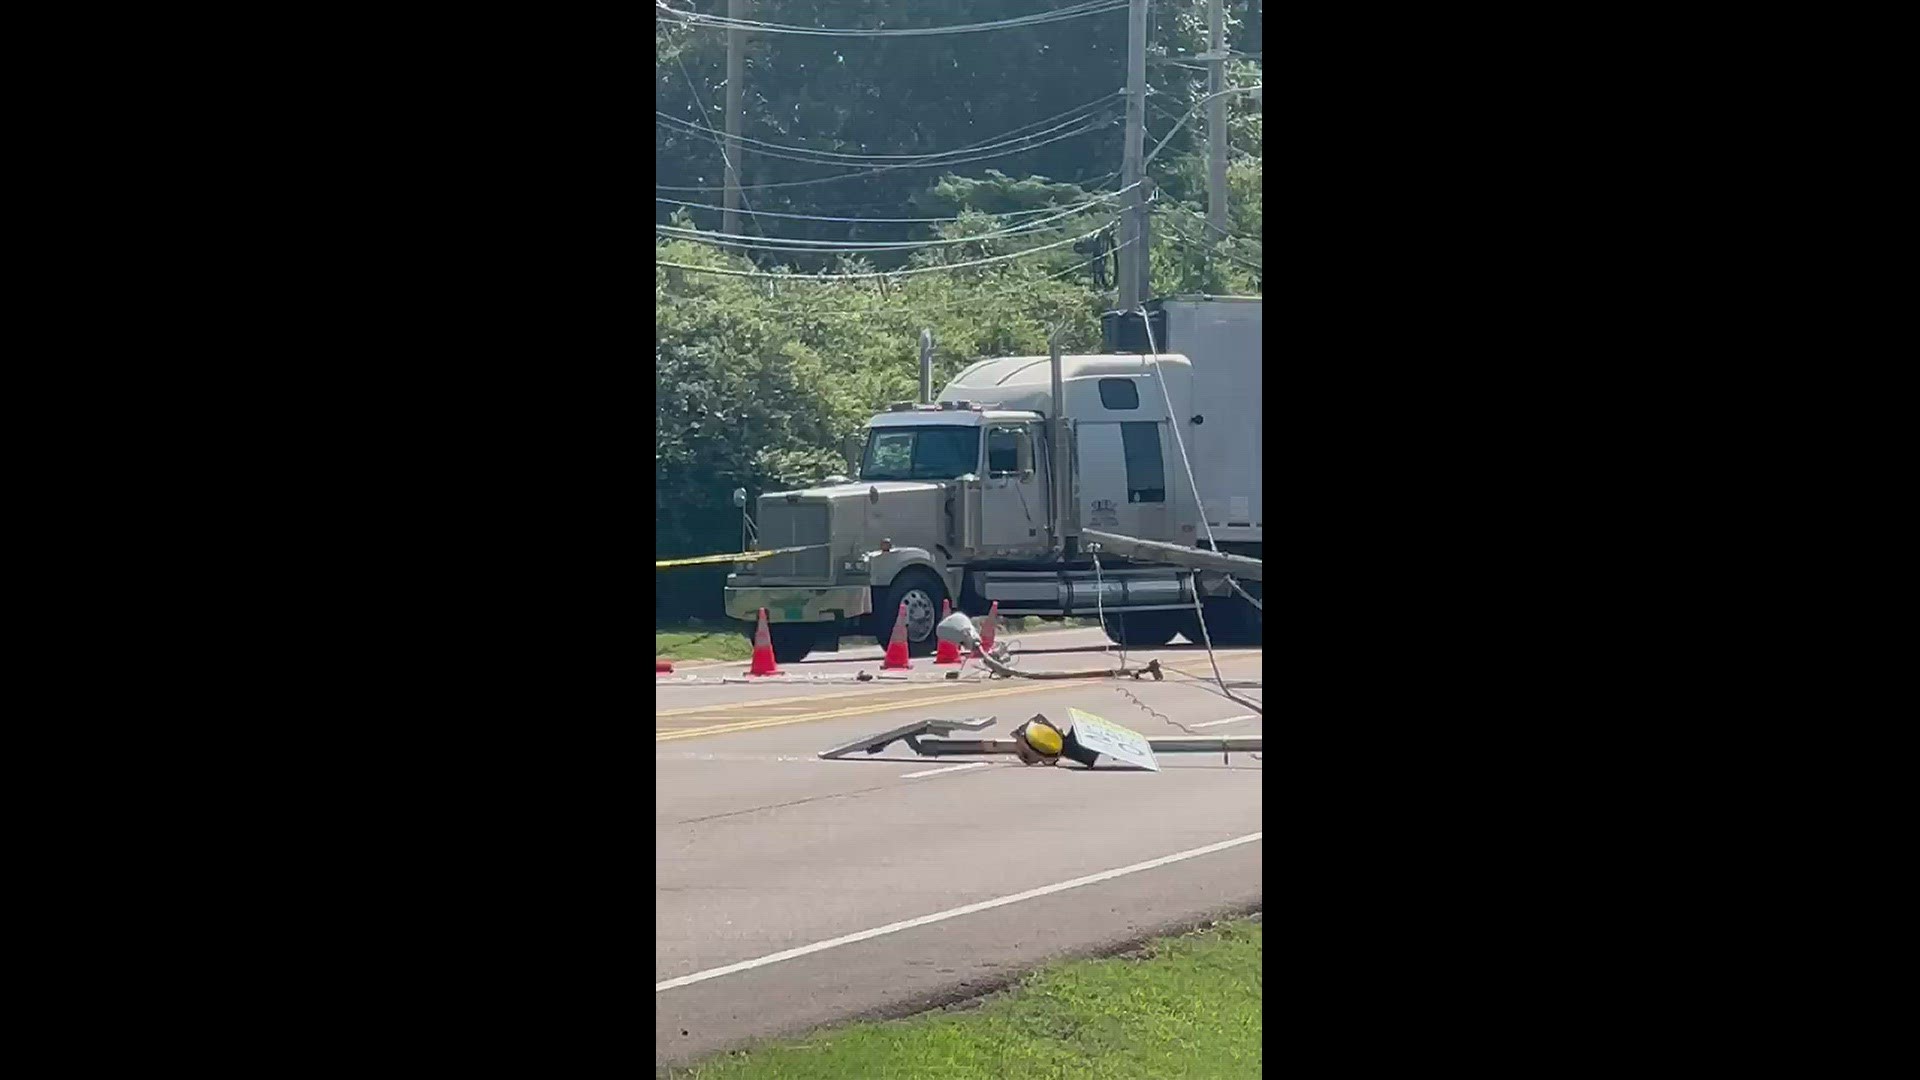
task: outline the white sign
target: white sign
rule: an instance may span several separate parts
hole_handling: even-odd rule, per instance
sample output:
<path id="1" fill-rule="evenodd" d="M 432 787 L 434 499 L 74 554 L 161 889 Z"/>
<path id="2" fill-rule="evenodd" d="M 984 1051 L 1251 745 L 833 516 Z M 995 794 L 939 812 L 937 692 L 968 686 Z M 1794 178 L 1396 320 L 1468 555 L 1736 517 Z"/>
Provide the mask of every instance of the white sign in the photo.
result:
<path id="1" fill-rule="evenodd" d="M 1135 731 L 1075 708 L 1068 708 L 1072 733 L 1081 746 L 1096 753 L 1153 771 L 1159 771 L 1148 740 Z"/>

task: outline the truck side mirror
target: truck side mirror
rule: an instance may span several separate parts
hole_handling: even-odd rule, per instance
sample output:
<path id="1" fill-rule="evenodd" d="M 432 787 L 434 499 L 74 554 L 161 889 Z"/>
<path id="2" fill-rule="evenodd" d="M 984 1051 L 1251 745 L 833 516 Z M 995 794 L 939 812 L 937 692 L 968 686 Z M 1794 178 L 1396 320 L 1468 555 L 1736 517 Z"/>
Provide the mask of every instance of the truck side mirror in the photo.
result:
<path id="1" fill-rule="evenodd" d="M 864 445 L 864 439 L 858 434 L 847 436 L 842 442 L 841 446 L 842 454 L 852 472 L 858 472 Z"/>

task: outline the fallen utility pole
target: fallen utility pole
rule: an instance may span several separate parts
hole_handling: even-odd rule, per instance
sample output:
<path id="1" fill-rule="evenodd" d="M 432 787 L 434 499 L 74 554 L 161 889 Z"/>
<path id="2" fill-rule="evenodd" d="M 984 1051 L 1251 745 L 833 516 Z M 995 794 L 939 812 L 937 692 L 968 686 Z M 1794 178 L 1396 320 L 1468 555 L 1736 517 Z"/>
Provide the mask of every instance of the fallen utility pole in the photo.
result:
<path id="1" fill-rule="evenodd" d="M 1145 740 L 1154 753 L 1201 753 L 1262 752 L 1264 739 L 1258 735 L 1211 738 L 1152 738 Z M 928 738 L 909 742 L 919 754 L 930 757 L 968 755 L 1018 754 L 1018 748 L 1014 739 L 977 739 Z"/>
<path id="2" fill-rule="evenodd" d="M 1125 557 L 1164 563 L 1197 569 L 1220 571 L 1253 581 L 1261 581 L 1261 560 L 1174 544 L 1146 540 L 1084 528 L 1081 532 L 1083 550 L 1091 550 L 1090 545 L 1098 543 L 1101 550 Z"/>
<path id="3" fill-rule="evenodd" d="M 974 755 L 1019 755 L 1019 743 L 1014 738 L 938 738 L 954 730 L 981 731 L 995 723 L 994 717 L 963 719 L 927 719 L 864 737 L 818 754 L 821 759 L 842 759 L 858 753 L 877 754 L 896 742 L 903 740 L 914 753 L 927 757 Z M 1156 738 L 1144 740 L 1155 753 L 1257 753 L 1263 751 L 1263 736 L 1234 736 L 1230 737 Z"/>

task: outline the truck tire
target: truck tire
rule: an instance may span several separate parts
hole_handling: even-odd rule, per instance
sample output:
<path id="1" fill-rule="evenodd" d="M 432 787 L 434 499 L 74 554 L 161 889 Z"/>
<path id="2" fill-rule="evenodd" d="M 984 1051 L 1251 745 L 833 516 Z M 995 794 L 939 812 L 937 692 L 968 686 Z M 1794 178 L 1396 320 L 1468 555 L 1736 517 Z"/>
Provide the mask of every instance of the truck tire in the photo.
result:
<path id="1" fill-rule="evenodd" d="M 813 650 L 821 629 L 811 624 L 778 624 L 769 626 L 769 633 L 776 662 L 784 664 L 802 662 Z"/>
<path id="2" fill-rule="evenodd" d="M 1181 630 L 1180 611 L 1153 611 L 1149 612 L 1124 612 L 1105 615 L 1102 621 L 1103 630 L 1113 644 L 1129 648 L 1153 648 L 1167 645 Z"/>
<path id="3" fill-rule="evenodd" d="M 946 590 L 937 575 L 920 566 L 901 572 L 888 588 L 876 591 L 876 603 L 872 618 L 877 642 L 884 649 L 889 645 L 900 604 L 907 604 L 907 635 L 909 656 L 919 657 L 932 655 L 938 645 L 934 628 L 939 619 L 942 600 L 947 598 Z"/>

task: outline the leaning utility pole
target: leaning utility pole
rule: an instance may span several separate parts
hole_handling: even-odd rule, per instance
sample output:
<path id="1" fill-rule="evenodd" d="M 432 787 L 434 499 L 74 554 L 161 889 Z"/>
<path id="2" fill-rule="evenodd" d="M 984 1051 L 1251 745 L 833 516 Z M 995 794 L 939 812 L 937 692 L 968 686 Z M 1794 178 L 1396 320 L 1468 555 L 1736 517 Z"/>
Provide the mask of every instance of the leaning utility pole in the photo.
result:
<path id="1" fill-rule="evenodd" d="M 1227 195 L 1228 139 L 1225 75 L 1226 44 L 1225 35 L 1224 0 L 1209 0 L 1209 52 L 1208 153 L 1208 245 L 1213 246 L 1228 230 Z"/>
<path id="2" fill-rule="evenodd" d="M 725 96 L 725 114 L 726 144 L 722 149 L 723 165 L 725 172 L 723 206 L 723 232 L 735 236 L 741 235 L 737 211 L 740 201 L 739 179 L 735 163 L 740 154 L 743 68 L 743 31 L 731 27 L 727 32 L 727 66 Z M 744 19 L 746 0 L 728 0 L 728 18 L 734 20 Z"/>
<path id="3" fill-rule="evenodd" d="M 1146 54 L 1147 0 L 1129 0 L 1128 73 L 1122 184 L 1127 193 L 1127 210 L 1122 221 L 1118 291 L 1120 312 L 1130 312 L 1141 304 L 1147 257 L 1143 228 L 1146 210 L 1142 181 L 1144 170 L 1144 104 L 1146 93 Z"/>

